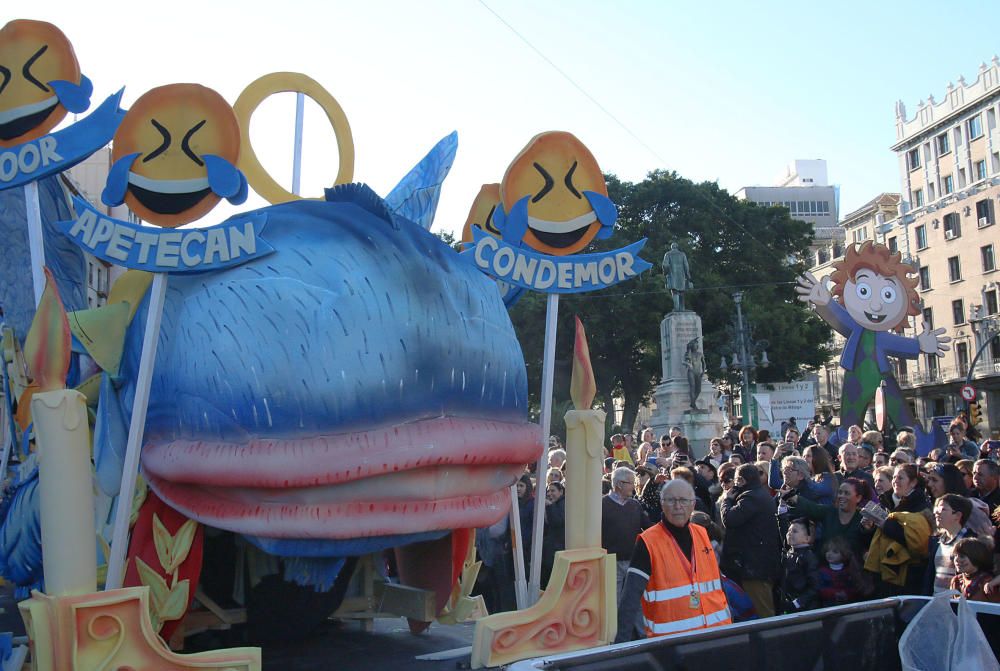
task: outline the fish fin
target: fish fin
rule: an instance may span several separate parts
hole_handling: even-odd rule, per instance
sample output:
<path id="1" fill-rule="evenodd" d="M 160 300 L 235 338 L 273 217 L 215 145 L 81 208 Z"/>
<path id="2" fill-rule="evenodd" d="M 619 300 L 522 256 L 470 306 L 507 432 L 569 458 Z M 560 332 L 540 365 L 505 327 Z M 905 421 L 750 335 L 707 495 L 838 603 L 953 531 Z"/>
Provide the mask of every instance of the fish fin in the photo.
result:
<path id="1" fill-rule="evenodd" d="M 123 204 L 128 185 L 128 175 L 131 165 L 141 153 L 137 152 L 122 157 L 113 164 L 110 168 L 105 187 L 101 195 L 101 199 L 104 204 L 110 206 L 117 206 Z"/>
<path id="2" fill-rule="evenodd" d="M 416 223 L 426 230 L 430 229 L 435 215 L 442 184 L 453 165 L 458 145 L 458 132 L 453 132 L 437 143 L 419 163 L 410 170 L 385 198 L 386 205 L 394 213 Z"/>
<path id="3" fill-rule="evenodd" d="M 93 91 L 93 84 L 85 75 L 81 75 L 81 80 L 79 84 L 64 80 L 54 80 L 47 83 L 52 88 L 60 102 L 70 113 L 82 113 L 88 109 Z"/>
<path id="4" fill-rule="evenodd" d="M 94 459 L 97 483 L 102 492 L 108 496 L 115 496 L 119 493 L 124 463 L 128 431 L 128 423 L 123 414 L 117 394 L 114 389 L 111 376 L 104 372 L 101 379 L 100 395 L 94 433 Z"/>
<path id="5" fill-rule="evenodd" d="M 399 229 L 399 223 L 394 218 L 392 210 L 387 207 L 386 202 L 365 184 L 359 183 L 337 185 L 325 190 L 325 201 L 333 203 L 346 203 L 353 204 L 378 217 L 383 219 L 395 228 Z"/>

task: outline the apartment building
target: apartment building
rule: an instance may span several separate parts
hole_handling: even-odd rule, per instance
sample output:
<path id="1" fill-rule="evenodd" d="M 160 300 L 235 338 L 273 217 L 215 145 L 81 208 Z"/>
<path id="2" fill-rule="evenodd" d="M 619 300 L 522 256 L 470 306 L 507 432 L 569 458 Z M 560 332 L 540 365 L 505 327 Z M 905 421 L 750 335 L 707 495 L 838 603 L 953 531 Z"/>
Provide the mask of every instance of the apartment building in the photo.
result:
<path id="1" fill-rule="evenodd" d="M 837 227 L 839 204 L 839 192 L 837 187 L 828 184 L 826 161 L 821 159 L 809 160 L 798 159 L 787 166 L 785 174 L 781 176 L 770 186 L 747 186 L 740 189 L 734 194 L 736 198 L 748 200 L 766 206 L 780 205 L 789 209 L 792 218 L 804 221 L 812 225 L 815 237 L 812 251 L 818 263 L 828 260 L 830 248 L 839 246 L 842 241 L 841 230 Z"/>
<path id="2" fill-rule="evenodd" d="M 923 303 L 923 319 L 933 328 L 943 328 L 952 339 L 952 348 L 943 359 L 927 354 L 901 368 L 898 377 L 919 418 L 953 415 L 963 405 L 958 392 L 968 375 L 977 351 L 984 350 L 971 377 L 986 410 L 987 424 L 1000 429 L 1000 342 L 991 336 L 1000 324 L 998 254 L 1000 250 L 1000 228 L 997 224 L 997 207 L 1000 196 L 1000 130 L 996 121 L 1000 110 L 1000 62 L 995 56 L 990 64 L 981 64 L 976 81 L 949 83 L 940 103 L 932 96 L 920 103 L 911 119 L 902 100 L 896 104 L 896 143 L 891 148 L 898 156 L 902 190 L 900 216 L 884 222 L 879 233 L 886 244 L 912 260 L 918 269 L 920 295 Z M 919 323 L 907 335 L 916 335 Z"/>

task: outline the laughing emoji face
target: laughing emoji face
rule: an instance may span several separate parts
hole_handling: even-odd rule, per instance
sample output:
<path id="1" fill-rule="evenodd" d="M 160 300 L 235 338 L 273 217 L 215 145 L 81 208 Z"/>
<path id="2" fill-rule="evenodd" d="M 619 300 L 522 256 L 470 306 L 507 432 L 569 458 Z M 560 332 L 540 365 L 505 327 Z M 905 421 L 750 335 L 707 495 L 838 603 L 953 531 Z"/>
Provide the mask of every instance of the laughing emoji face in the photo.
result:
<path id="1" fill-rule="evenodd" d="M 507 213 L 503 238 L 510 242 L 520 234 L 524 245 L 549 255 L 567 255 L 575 253 L 586 247 L 596 237 L 605 238 L 610 235 L 613 225 L 615 208 L 608 198 L 604 177 L 593 155 L 577 138 L 568 132 L 554 131 L 536 135 L 508 167 L 501 185 L 502 204 Z"/>
<path id="2" fill-rule="evenodd" d="M 501 232 L 494 223 L 493 216 L 500 202 L 500 183 L 483 184 L 473 203 L 463 229 L 462 241 L 466 246 L 474 243 L 472 228 L 477 227 L 495 237 L 501 237 Z"/>
<path id="3" fill-rule="evenodd" d="M 150 90 L 138 99 L 125 116 L 114 137 L 112 155 L 113 164 L 102 199 L 109 206 L 125 202 L 134 213 L 144 220 L 165 227 L 176 227 L 196 220 L 208 212 L 224 197 L 235 203 L 243 202 L 247 194 L 247 181 L 236 168 L 240 151 L 240 128 L 231 106 L 214 90 L 195 84 L 173 84 Z"/>
<path id="4" fill-rule="evenodd" d="M 27 20 L 14 20 L 6 24 L 0 31 L 0 147 L 11 147 L 46 135 L 65 117 L 68 111 L 83 111 L 71 102 L 68 107 L 60 94 L 80 87 L 82 79 L 79 64 L 69 39 L 55 26 L 46 22 Z"/>

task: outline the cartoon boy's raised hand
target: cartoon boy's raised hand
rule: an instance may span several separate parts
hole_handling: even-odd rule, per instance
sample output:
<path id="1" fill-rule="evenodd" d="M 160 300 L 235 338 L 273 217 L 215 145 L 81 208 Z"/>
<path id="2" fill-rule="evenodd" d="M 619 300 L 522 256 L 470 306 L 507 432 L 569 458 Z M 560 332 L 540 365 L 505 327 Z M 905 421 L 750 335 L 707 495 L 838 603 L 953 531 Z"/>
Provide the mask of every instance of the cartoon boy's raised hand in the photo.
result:
<path id="1" fill-rule="evenodd" d="M 798 295 L 798 299 L 807 303 L 812 303 L 818 306 L 824 306 L 828 305 L 831 299 L 831 293 L 823 281 L 817 280 L 815 276 L 810 272 L 806 272 L 797 279 L 798 284 L 795 289 Z"/>
<path id="2" fill-rule="evenodd" d="M 950 346 L 946 345 L 952 339 L 948 336 L 942 335 L 946 330 L 945 328 L 939 328 L 931 331 L 926 320 L 922 324 L 922 331 L 917 337 L 920 347 L 921 353 L 931 354 L 935 354 L 940 357 L 944 357 L 944 352 L 950 350 Z"/>

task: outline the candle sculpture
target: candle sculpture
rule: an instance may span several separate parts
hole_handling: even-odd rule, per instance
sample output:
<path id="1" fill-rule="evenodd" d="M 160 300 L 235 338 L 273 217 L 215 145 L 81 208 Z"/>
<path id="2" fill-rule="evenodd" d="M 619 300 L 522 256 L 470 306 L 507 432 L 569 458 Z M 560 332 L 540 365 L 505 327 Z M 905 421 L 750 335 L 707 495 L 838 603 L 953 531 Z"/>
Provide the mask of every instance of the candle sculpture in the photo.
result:
<path id="1" fill-rule="evenodd" d="M 575 409 L 566 413 L 567 439 L 567 459 L 572 465 L 567 474 L 566 493 L 567 501 L 566 550 L 557 552 L 549 583 L 541 599 L 533 606 L 525 610 L 493 615 L 477 621 L 472 652 L 472 668 L 503 665 L 519 660 L 541 655 L 567 652 L 611 643 L 616 633 L 617 608 L 615 583 L 616 559 L 601 547 L 601 478 L 605 412 L 590 407 L 597 392 L 583 323 L 576 317 L 576 333 L 571 384 L 571 396 Z"/>
<path id="2" fill-rule="evenodd" d="M 70 328 L 52 277 L 45 269 L 46 285 L 24 349 L 37 388 L 30 402 L 39 458 L 40 508 L 45 594 L 33 590 L 31 598 L 18 604 L 31 644 L 33 671 L 108 669 L 229 669 L 235 671 L 260 671 L 260 649 L 248 648 L 183 655 L 173 654 L 157 636 L 149 615 L 149 590 L 146 586 L 96 593 L 96 535 L 89 438 L 85 397 L 79 391 L 64 389 L 70 354 Z"/>

